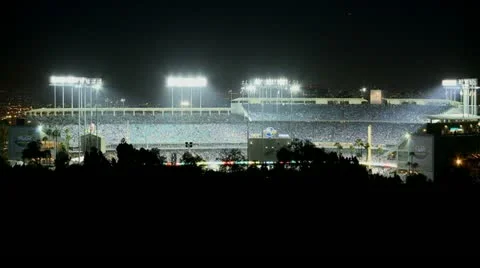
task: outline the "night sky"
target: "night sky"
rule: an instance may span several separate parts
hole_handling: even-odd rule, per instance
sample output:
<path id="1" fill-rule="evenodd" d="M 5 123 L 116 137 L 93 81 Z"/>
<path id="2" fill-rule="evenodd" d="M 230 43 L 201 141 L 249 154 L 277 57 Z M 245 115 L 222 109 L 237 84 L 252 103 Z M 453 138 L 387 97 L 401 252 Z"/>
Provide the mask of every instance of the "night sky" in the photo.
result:
<path id="1" fill-rule="evenodd" d="M 155 4 L 141 6 L 119 2 L 112 6 L 82 2 L 74 6 L 43 1 L 40 6 L 25 4 L 3 9 L 1 19 L 3 36 L 1 43 L 1 89 L 48 92 L 48 77 L 52 74 L 74 74 L 82 76 L 101 77 L 105 80 L 107 90 L 139 101 L 159 98 L 166 75 L 178 73 L 207 75 L 213 90 L 220 92 L 239 89 L 241 80 L 258 76 L 283 76 L 332 89 L 359 88 L 364 85 L 390 90 L 416 89 L 425 90 L 440 84 L 442 77 L 478 77 L 479 57 L 475 50 L 475 13 L 472 7 L 465 6 L 459 1 L 452 1 L 447 5 L 431 2 L 398 1 L 398 5 L 390 1 L 375 2 L 359 1 L 355 4 L 342 4 L 322 3 L 307 7 L 295 2 L 270 4 L 269 7 L 247 6 L 240 8 L 213 8 L 197 7 L 192 3 L 185 2 L 183 8 L 163 7 L 160 0 Z"/>

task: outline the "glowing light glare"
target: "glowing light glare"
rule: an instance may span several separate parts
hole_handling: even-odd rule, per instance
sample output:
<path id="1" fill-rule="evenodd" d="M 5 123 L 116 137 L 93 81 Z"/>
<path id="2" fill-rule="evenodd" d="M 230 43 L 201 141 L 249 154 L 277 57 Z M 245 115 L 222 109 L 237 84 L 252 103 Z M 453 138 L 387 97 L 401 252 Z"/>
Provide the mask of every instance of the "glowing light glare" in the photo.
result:
<path id="1" fill-rule="evenodd" d="M 262 84 L 263 80 L 262 82 L 262 79 L 255 79 L 254 81 L 254 85 L 258 85 L 257 86 Z"/>
<path id="2" fill-rule="evenodd" d="M 459 158 L 458 157 L 455 161 L 455 163 L 457 166 L 461 166 L 462 164 L 462 160 Z"/>
<path id="3" fill-rule="evenodd" d="M 181 104 L 181 106 L 188 106 L 191 104 L 187 101 L 183 101 L 179 104 Z"/>
<path id="4" fill-rule="evenodd" d="M 96 89 L 100 89 L 101 88 L 103 83 L 102 79 L 98 78 L 87 78 L 83 77 L 67 76 L 51 76 L 50 79 L 50 84 L 55 85 L 65 85 L 69 86 L 76 85 L 84 85 L 91 86 Z"/>
<path id="5" fill-rule="evenodd" d="M 167 87 L 184 87 L 188 88 L 197 87 L 206 87 L 207 85 L 207 79 L 204 77 L 168 77 L 167 80 Z"/>
<path id="6" fill-rule="evenodd" d="M 275 80 L 271 79 L 267 79 L 265 82 L 266 85 L 273 85 Z"/>
<path id="7" fill-rule="evenodd" d="M 405 137 L 406 139 L 410 139 L 411 138 L 411 134 L 407 133 L 406 132 Z"/>
<path id="8" fill-rule="evenodd" d="M 37 128 L 38 131 L 41 132 L 43 131 L 43 126 L 41 125 L 40 124 Z"/>
<path id="9" fill-rule="evenodd" d="M 252 85 L 248 85 L 246 88 L 247 91 L 250 92 L 254 92 L 256 89 L 256 87 Z"/>
<path id="10" fill-rule="evenodd" d="M 292 92 L 296 92 L 300 91 L 300 85 L 296 84 L 294 86 L 293 84 L 290 88 Z"/>
<path id="11" fill-rule="evenodd" d="M 288 84 L 288 80 L 284 78 L 280 78 L 282 79 L 278 79 L 277 82 L 278 85 L 286 85 Z"/>
<path id="12" fill-rule="evenodd" d="M 457 86 L 457 80 L 451 79 L 447 79 L 442 81 L 442 86 L 445 87 L 453 87 Z"/>
<path id="13" fill-rule="evenodd" d="M 361 88 L 362 93 L 363 92 L 366 92 L 367 91 L 366 87 L 365 87 Z"/>

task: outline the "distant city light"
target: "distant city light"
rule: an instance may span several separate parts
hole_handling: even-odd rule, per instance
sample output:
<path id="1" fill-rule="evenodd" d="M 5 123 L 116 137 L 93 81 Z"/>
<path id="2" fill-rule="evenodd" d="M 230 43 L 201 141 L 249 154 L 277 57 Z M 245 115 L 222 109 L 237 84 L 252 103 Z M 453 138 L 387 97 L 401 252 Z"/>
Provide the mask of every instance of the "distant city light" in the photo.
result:
<path id="1" fill-rule="evenodd" d="M 206 87 L 207 85 L 207 78 L 203 77 L 174 77 L 172 76 L 167 78 L 167 87 L 171 88 L 176 87 L 190 88 L 199 87 Z"/>
<path id="2" fill-rule="evenodd" d="M 451 79 L 447 79 L 442 81 L 442 86 L 445 87 L 456 87 L 458 85 L 457 80 Z"/>

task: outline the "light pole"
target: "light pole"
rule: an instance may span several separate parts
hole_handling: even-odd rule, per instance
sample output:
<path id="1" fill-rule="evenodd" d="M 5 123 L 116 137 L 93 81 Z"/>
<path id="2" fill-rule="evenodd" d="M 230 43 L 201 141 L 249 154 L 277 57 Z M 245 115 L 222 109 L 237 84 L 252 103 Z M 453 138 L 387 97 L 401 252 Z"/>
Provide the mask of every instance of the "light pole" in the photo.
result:
<path id="1" fill-rule="evenodd" d="M 122 104 L 123 109 L 125 106 L 124 105 L 126 100 L 124 99 L 126 98 L 121 98 L 121 100 L 119 100 L 123 103 Z"/>
<path id="2" fill-rule="evenodd" d="M 405 135 L 405 137 L 407 140 L 407 159 L 408 171 L 409 175 L 411 171 L 411 167 L 410 169 L 412 163 L 410 154 L 410 146 L 411 134 L 407 132 Z"/>
<path id="3" fill-rule="evenodd" d="M 54 113 L 56 116 L 56 109 L 57 111 L 56 102 L 56 84 L 54 84 Z"/>
<path id="4" fill-rule="evenodd" d="M 64 91 L 65 89 L 63 84 L 62 87 L 62 113 L 63 117 L 65 114 L 65 110 L 64 110 L 65 108 L 64 95 Z"/>

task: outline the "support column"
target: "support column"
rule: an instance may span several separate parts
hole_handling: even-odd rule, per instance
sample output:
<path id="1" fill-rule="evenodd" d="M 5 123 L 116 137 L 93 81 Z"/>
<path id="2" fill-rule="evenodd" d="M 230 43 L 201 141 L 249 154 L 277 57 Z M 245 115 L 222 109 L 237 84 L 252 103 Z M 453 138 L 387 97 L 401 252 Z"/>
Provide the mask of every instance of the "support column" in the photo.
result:
<path id="1" fill-rule="evenodd" d="M 64 86 L 62 86 L 62 114 L 64 117 L 65 113 L 65 105 L 64 92 L 65 88 L 64 90 Z"/>
<path id="2" fill-rule="evenodd" d="M 56 116 L 56 108 L 57 110 L 56 103 L 56 85 L 54 85 L 54 113 Z"/>
<path id="3" fill-rule="evenodd" d="M 73 103 L 74 99 L 73 94 L 73 85 L 71 88 L 71 113 L 72 117 L 74 116 L 74 112 L 73 107 L 74 107 Z"/>
<path id="4" fill-rule="evenodd" d="M 473 106 L 474 115 L 477 116 L 477 112 L 478 108 L 477 103 L 477 93 L 476 89 L 474 89 L 473 96 L 473 101 L 474 99 L 473 103 L 474 107 Z"/>

